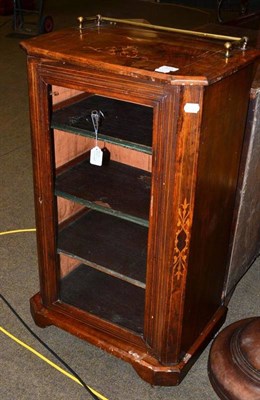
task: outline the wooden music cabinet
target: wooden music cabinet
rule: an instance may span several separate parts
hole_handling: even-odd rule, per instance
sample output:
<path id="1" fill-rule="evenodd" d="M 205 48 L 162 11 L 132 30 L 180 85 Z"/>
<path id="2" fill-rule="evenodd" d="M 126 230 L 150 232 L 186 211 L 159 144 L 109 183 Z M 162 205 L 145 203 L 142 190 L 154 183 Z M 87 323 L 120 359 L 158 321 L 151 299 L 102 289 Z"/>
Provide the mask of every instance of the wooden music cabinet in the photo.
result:
<path id="1" fill-rule="evenodd" d="M 177 385 L 224 321 L 227 310 L 223 290 L 227 272 L 228 250 L 250 88 L 253 76 L 253 63 L 260 52 L 235 48 L 227 59 L 222 42 L 208 37 L 196 38 L 188 34 L 106 21 L 72 28 L 31 39 L 20 44 L 28 53 L 28 71 L 32 140 L 40 290 L 31 300 L 32 315 L 38 326 L 56 325 L 130 363 L 144 380 L 154 385 Z M 98 147 L 110 151 L 110 161 L 100 166 L 90 164 L 89 153 L 96 144 L 91 114 L 94 110 L 103 115 L 98 134 Z"/>

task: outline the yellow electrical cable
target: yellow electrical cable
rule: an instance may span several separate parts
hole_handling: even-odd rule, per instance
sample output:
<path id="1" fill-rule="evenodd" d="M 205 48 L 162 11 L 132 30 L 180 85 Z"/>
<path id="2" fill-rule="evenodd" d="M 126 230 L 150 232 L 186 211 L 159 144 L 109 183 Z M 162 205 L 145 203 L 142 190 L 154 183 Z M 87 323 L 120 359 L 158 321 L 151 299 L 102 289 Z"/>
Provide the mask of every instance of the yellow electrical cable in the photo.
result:
<path id="1" fill-rule="evenodd" d="M 44 356 L 22 341 L 0 326 L 0 331 L 20 345 L 28 350 L 54 368 L 63 374 L 76 382 L 82 386 L 83 386 L 79 380 L 74 376 L 61 368 L 56 364 L 51 361 Z M 98 397 L 102 400 L 108 400 L 108 399 L 90 387 L 88 386 L 89 389 Z"/>
<path id="2" fill-rule="evenodd" d="M 0 235 L 5 235 L 18 233 L 31 232 L 35 232 L 36 230 L 36 228 L 29 228 L 27 229 L 23 229 L 13 230 L 1 232 L 0 231 Z"/>
<path id="3" fill-rule="evenodd" d="M 56 364 L 51 361 L 28 345 L 13 335 L 2 327 L 0 325 L 0 331 L 20 345 L 30 351 L 51 366 L 63 374 L 76 382 L 82 386 L 83 386 L 81 382 L 74 376 L 63 369 Z M 5 235 L 19 233 L 30 232 L 34 232 L 37 230 L 34 228 L 30 228 L 26 229 L 22 229 L 0 232 L 0 235 Z M 93 393 L 94 394 L 102 400 L 108 400 L 108 399 L 90 387 L 88 385 L 88 387 Z"/>

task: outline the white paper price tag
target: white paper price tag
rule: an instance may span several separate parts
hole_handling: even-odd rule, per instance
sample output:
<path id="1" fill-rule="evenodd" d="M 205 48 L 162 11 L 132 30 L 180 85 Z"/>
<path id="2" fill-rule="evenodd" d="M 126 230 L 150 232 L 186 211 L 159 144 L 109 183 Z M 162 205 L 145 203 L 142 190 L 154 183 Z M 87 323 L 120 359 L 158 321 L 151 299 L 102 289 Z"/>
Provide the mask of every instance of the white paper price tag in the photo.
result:
<path id="1" fill-rule="evenodd" d="M 95 146 L 95 147 L 91 149 L 90 154 L 90 164 L 98 166 L 102 166 L 103 154 L 102 150 L 97 146 Z"/>
<path id="2" fill-rule="evenodd" d="M 186 103 L 184 107 L 184 111 L 187 113 L 198 113 L 200 109 L 200 108 L 199 104 L 195 103 Z"/>
<path id="3" fill-rule="evenodd" d="M 155 69 L 156 72 L 166 73 L 175 72 L 179 70 L 180 69 L 175 67 L 169 66 L 164 66 L 166 65 L 162 66 L 158 68 Z"/>

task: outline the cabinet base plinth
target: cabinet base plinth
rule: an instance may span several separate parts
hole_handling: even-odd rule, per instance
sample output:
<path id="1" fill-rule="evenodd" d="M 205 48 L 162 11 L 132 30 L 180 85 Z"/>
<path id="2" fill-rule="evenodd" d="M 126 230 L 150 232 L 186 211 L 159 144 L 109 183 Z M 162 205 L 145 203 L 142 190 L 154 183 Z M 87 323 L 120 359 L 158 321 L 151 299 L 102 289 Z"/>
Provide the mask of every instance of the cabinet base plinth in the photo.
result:
<path id="1" fill-rule="evenodd" d="M 131 364 L 139 376 L 145 381 L 156 386 L 174 386 L 179 384 L 212 338 L 224 322 L 226 316 L 227 308 L 223 306 L 220 307 L 210 322 L 190 349 L 186 355 L 178 364 L 172 365 L 162 365 L 152 354 L 151 350 L 145 343 L 141 337 L 129 332 L 130 341 L 127 340 L 124 332 L 125 337 L 121 339 L 118 334 L 118 329 L 116 336 L 114 333 L 80 320 L 63 311 L 61 307 L 54 304 L 49 307 L 45 307 L 42 303 L 41 295 L 38 292 L 30 301 L 32 317 L 37 325 L 43 328 L 52 325 L 56 326 L 98 347 Z M 132 338 L 133 335 L 136 339 L 134 344 Z"/>

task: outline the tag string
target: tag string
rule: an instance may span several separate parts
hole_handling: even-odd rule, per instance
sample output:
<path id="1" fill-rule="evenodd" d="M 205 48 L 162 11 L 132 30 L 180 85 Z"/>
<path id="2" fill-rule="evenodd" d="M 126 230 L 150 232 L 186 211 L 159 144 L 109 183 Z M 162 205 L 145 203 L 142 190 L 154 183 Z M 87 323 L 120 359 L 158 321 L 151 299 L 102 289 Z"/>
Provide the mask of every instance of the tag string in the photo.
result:
<path id="1" fill-rule="evenodd" d="M 100 116 L 98 111 L 97 110 L 93 110 L 91 113 L 91 117 L 94 129 L 95 135 L 95 144 L 97 147 L 98 136 L 99 122 Z"/>

